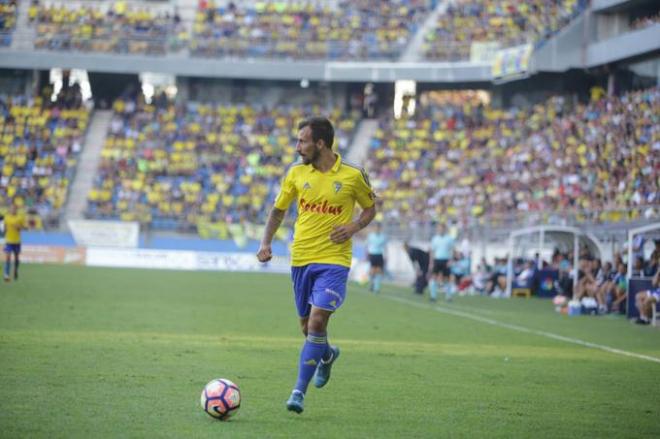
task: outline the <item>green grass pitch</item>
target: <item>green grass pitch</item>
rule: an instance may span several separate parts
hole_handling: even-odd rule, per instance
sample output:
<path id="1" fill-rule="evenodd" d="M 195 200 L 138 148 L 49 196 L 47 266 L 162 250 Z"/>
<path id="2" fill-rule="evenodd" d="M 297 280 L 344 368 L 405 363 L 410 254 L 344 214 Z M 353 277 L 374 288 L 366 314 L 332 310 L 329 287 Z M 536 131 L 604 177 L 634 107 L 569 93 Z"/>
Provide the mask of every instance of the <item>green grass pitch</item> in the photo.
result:
<path id="1" fill-rule="evenodd" d="M 439 438 L 443 437 L 560 438 L 660 437 L 660 363 L 545 336 L 553 334 L 660 359 L 660 329 L 638 327 L 616 317 L 568 317 L 554 313 L 550 301 L 518 299 L 504 300 L 470 297 L 432 306 L 406 289 L 387 287 L 378 297 L 351 283 L 346 303 L 331 320 L 330 339 L 343 349 L 329 385 L 320 390 L 310 386 L 303 415 L 286 412 L 284 404 L 294 383 L 301 341 L 289 278 L 283 275 L 156 271 L 24 265 L 20 281 L 0 285 L 0 437 L 95 438 L 103 437 L 242 438 Z M 241 411 L 227 423 L 213 420 L 199 407 L 199 395 L 207 381 L 223 376 L 239 384 L 243 396 Z"/>

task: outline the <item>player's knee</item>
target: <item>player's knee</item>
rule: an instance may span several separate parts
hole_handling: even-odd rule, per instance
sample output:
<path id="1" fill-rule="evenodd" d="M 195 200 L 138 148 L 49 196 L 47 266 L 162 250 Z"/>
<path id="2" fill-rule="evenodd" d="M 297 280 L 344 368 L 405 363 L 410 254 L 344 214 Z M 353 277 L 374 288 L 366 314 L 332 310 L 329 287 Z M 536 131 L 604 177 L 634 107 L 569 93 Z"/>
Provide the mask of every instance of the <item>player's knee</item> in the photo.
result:
<path id="1" fill-rule="evenodd" d="M 319 315 L 315 315 L 310 318 L 308 324 L 308 331 L 315 333 L 325 332 L 327 323 L 323 316 Z"/>

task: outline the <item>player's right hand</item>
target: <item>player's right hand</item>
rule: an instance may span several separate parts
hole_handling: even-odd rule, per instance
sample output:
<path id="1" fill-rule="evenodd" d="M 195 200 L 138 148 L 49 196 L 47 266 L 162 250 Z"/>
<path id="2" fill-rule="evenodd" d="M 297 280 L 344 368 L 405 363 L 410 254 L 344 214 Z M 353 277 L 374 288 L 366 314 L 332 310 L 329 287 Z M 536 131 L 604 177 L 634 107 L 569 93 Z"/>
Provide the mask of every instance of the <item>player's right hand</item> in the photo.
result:
<path id="1" fill-rule="evenodd" d="M 266 262 L 272 259 L 272 249 L 270 245 L 261 244 L 261 245 L 256 255 L 259 262 L 265 263 Z"/>

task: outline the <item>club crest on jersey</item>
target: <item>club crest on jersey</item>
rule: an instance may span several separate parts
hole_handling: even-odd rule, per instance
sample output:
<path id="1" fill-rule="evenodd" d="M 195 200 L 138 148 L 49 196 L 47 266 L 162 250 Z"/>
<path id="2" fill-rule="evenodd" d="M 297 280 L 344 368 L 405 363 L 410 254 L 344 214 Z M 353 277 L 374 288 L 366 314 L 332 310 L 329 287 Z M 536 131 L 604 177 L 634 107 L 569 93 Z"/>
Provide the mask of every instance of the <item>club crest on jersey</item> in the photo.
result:
<path id="1" fill-rule="evenodd" d="M 305 182 L 303 186 L 303 190 L 306 190 L 311 189 L 311 185 L 307 182 Z"/>
<path id="2" fill-rule="evenodd" d="M 337 193 L 341 190 L 342 186 L 342 184 L 343 183 L 336 181 L 332 183 L 334 184 L 333 185 L 335 193 Z"/>

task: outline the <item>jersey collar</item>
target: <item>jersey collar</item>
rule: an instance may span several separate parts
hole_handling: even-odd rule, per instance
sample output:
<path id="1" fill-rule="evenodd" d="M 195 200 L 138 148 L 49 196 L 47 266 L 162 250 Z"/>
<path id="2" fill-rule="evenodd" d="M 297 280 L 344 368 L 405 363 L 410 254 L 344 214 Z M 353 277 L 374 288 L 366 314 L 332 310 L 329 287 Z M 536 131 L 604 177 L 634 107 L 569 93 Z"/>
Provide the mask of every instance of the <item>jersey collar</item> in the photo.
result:
<path id="1" fill-rule="evenodd" d="M 336 158 L 334 165 L 330 168 L 328 172 L 330 172 L 335 173 L 339 171 L 342 161 L 342 156 L 337 152 L 335 152 Z M 317 169 L 312 166 L 311 165 L 312 172 L 319 172 Z"/>
<path id="2" fill-rule="evenodd" d="M 339 169 L 341 165 L 342 159 L 341 155 L 337 152 L 338 153 L 335 153 L 337 157 L 335 163 L 331 169 L 332 172 L 334 173 L 338 172 Z"/>

